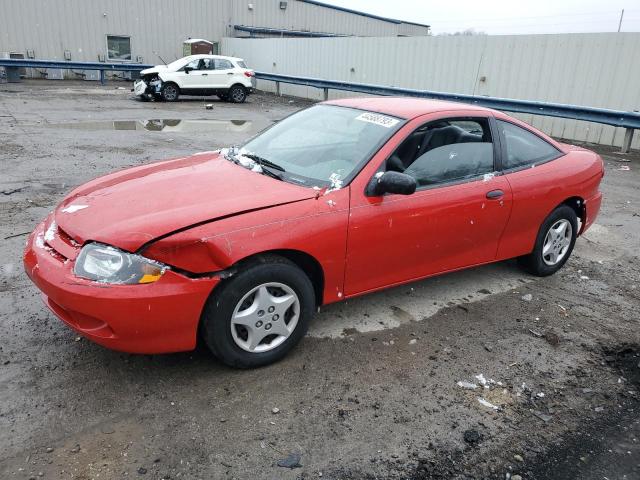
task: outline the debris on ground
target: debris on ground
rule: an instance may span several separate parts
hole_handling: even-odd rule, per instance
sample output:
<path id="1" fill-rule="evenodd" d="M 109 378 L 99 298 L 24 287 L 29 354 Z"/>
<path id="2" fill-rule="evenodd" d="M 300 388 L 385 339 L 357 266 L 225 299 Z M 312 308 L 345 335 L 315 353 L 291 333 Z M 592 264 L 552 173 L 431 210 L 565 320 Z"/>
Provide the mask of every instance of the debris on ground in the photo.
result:
<path id="1" fill-rule="evenodd" d="M 528 302 L 532 301 L 533 297 L 533 295 L 529 293 L 524 295 L 520 298 L 524 301 Z"/>
<path id="2" fill-rule="evenodd" d="M 484 406 L 488 408 L 490 408 L 497 411 L 500 407 L 493 404 L 481 397 L 479 397 L 478 400 L 479 403 Z"/>
<path id="3" fill-rule="evenodd" d="M 543 337 L 543 334 L 537 331 L 530 329 L 529 328 L 529 332 L 536 337 L 540 338 Z"/>
<path id="4" fill-rule="evenodd" d="M 272 413 L 274 414 L 278 414 L 280 411 L 281 410 L 277 407 L 273 407 L 275 408 L 272 408 Z"/>
<path id="5" fill-rule="evenodd" d="M 481 442 L 482 438 L 481 434 L 478 431 L 474 429 L 469 429 L 464 432 L 463 437 L 465 442 L 471 445 L 475 445 Z"/>
<path id="6" fill-rule="evenodd" d="M 4 190 L 0 192 L 1 193 L 6 196 L 21 192 L 26 187 L 19 187 L 21 188 L 17 188 L 8 190 Z"/>
<path id="7" fill-rule="evenodd" d="M 280 467 L 293 469 L 302 467 L 302 464 L 300 464 L 301 454 L 297 453 L 291 453 L 285 458 L 277 461 L 277 465 Z"/>
<path id="8" fill-rule="evenodd" d="M 478 387 L 478 385 L 470 382 L 464 381 L 459 381 L 458 380 L 457 385 L 465 389 L 472 390 L 477 389 Z"/>
<path id="9" fill-rule="evenodd" d="M 545 330 L 544 336 L 545 340 L 551 345 L 553 346 L 557 346 L 560 342 L 560 337 L 554 331 L 550 330 L 546 331 Z"/>

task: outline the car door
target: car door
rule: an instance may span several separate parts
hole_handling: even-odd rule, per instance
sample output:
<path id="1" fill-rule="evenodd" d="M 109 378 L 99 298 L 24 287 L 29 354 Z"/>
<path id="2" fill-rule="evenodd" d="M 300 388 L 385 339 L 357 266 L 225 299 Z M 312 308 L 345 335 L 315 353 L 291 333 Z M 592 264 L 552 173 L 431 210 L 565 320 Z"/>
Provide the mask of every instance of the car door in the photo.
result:
<path id="1" fill-rule="evenodd" d="M 501 138 L 502 150 L 502 170 L 513 191 L 513 208 L 498 251 L 498 258 L 510 258 L 530 253 L 533 249 L 538 230 L 549 213 L 573 193 L 581 190 L 577 184 L 578 178 L 575 167 L 571 162 L 565 162 L 560 158 L 565 155 L 551 138 L 542 136 L 532 130 L 526 125 L 509 118 L 496 118 L 496 126 Z"/>
<path id="2" fill-rule="evenodd" d="M 234 77 L 235 71 L 234 73 L 235 68 L 229 60 L 225 59 L 215 58 L 215 70 L 211 73 L 213 73 L 212 82 L 214 88 L 229 88 L 233 83 Z"/>
<path id="3" fill-rule="evenodd" d="M 495 171 L 500 150 L 494 140 L 496 136 L 494 122 L 490 115 L 479 115 L 477 111 L 456 113 L 456 118 L 433 114 L 413 121 L 401 129 L 389 143 L 396 142 L 385 158 L 371 160 L 378 163 L 377 170 L 365 169 L 352 185 L 345 280 L 345 294 L 349 296 L 447 271 L 494 261 L 501 235 L 508 220 L 512 199 L 510 187 L 505 178 Z M 368 196 L 366 186 L 374 174 L 388 170 L 401 171 L 414 177 L 418 184 L 416 192 L 411 195 L 388 194 L 380 196 Z"/>
<path id="4" fill-rule="evenodd" d="M 203 63 L 202 59 L 194 59 L 179 70 L 176 75 L 179 79 L 179 84 L 182 89 L 195 90 L 202 88 L 203 80 L 202 74 L 205 70 L 201 70 Z"/>

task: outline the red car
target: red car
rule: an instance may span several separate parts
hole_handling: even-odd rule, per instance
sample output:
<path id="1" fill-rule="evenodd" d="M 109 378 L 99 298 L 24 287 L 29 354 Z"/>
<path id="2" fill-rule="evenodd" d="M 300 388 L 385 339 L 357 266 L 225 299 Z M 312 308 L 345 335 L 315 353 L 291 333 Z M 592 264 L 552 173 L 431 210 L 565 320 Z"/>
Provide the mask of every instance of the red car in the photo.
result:
<path id="1" fill-rule="evenodd" d="M 601 157 L 589 150 L 561 143 L 501 112 L 462 104 L 418 99 L 385 97 L 329 101 L 293 114 L 240 146 L 133 168 L 105 176 L 76 188 L 29 236 L 24 257 L 25 268 L 51 310 L 78 333 L 106 347 L 134 353 L 162 353 L 194 349 L 199 334 L 221 362 L 238 367 L 254 367 L 274 362 L 291 350 L 304 335 L 314 311 L 322 305 L 442 273 L 516 257 L 529 272 L 542 276 L 553 274 L 569 259 L 577 236 L 589 228 L 598 213 L 602 196 L 598 188 L 605 171 Z"/>

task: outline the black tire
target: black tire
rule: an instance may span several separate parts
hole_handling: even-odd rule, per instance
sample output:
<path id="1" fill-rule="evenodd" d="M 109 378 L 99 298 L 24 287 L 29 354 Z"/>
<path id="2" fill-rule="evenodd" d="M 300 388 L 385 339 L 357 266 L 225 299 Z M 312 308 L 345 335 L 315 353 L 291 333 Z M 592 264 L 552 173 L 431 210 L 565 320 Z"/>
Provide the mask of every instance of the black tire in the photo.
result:
<path id="1" fill-rule="evenodd" d="M 518 259 L 519 264 L 527 271 L 534 275 L 543 277 L 551 275 L 558 271 L 566 262 L 570 256 L 574 247 L 577 235 L 578 224 L 576 212 L 569 206 L 565 205 L 561 205 L 554 210 L 545 220 L 540 227 L 532 253 Z M 545 260 L 543 253 L 544 244 L 550 229 L 563 221 L 567 221 L 571 226 L 570 237 L 568 247 L 560 260 L 553 264 L 546 263 L 552 259 Z"/>
<path id="2" fill-rule="evenodd" d="M 201 334 L 208 347 L 219 360 L 229 366 L 239 368 L 255 368 L 273 363 L 284 357 L 304 336 L 315 309 L 315 295 L 312 283 L 307 275 L 296 265 L 283 257 L 271 255 L 257 258 L 243 266 L 238 273 L 223 281 L 214 291 L 206 303 L 201 320 Z M 236 342 L 232 328 L 239 328 L 231 325 L 233 314 L 243 298 L 254 289 L 269 282 L 276 282 L 287 286 L 296 294 L 299 301 L 299 313 L 297 323 L 291 333 L 282 343 L 267 351 L 261 352 L 251 352 L 244 349 Z M 281 322 L 285 322 L 285 315 L 282 315 Z M 272 322 L 269 318 L 264 322 Z M 265 319 L 271 314 L 265 314 Z"/>
<path id="3" fill-rule="evenodd" d="M 170 102 L 174 102 L 178 100 L 180 93 L 180 89 L 175 83 L 169 82 L 164 84 L 162 88 L 161 93 L 163 100 Z"/>
<path id="4" fill-rule="evenodd" d="M 227 96 L 229 101 L 233 103 L 244 103 L 247 97 L 247 92 L 244 86 L 237 84 L 231 87 L 228 92 Z"/>

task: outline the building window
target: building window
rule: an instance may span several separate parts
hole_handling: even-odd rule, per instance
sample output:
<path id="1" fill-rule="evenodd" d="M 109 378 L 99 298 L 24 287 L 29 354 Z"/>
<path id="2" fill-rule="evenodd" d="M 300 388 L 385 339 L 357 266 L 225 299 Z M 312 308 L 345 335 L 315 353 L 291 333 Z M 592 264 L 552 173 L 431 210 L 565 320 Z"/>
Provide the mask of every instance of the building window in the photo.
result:
<path id="1" fill-rule="evenodd" d="M 132 60 L 131 49 L 131 39 L 127 36 L 121 36 L 107 35 L 107 55 L 109 60 L 128 61 Z"/>

